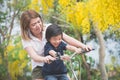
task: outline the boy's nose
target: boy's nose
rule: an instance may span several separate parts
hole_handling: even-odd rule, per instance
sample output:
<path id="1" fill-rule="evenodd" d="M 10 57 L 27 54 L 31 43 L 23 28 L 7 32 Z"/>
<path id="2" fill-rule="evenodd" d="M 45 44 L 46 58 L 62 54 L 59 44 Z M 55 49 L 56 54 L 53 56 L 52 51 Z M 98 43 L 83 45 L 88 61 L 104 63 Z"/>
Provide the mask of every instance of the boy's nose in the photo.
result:
<path id="1" fill-rule="evenodd" d="M 58 43 L 61 41 L 58 41 L 60 40 L 56 41 Z"/>

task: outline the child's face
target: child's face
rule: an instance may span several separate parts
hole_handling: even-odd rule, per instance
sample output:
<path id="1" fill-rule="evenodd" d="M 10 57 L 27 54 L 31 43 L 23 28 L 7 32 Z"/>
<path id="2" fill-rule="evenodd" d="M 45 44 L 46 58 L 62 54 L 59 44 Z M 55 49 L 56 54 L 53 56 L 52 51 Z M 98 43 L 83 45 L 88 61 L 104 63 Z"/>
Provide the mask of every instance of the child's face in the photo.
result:
<path id="1" fill-rule="evenodd" d="M 50 42 L 55 48 L 58 47 L 62 40 L 62 35 L 61 34 L 56 36 L 51 37 L 49 41 L 50 41 Z"/>

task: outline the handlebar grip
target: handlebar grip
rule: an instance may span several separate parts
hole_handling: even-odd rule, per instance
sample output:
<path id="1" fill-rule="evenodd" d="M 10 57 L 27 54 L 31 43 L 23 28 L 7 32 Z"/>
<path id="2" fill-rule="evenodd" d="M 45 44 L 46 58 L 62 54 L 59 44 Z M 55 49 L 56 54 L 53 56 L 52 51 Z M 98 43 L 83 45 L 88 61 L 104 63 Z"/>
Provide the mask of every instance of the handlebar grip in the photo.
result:
<path id="1" fill-rule="evenodd" d="M 93 49 L 89 51 L 83 50 L 80 52 L 83 53 L 89 52 L 96 49 Z"/>

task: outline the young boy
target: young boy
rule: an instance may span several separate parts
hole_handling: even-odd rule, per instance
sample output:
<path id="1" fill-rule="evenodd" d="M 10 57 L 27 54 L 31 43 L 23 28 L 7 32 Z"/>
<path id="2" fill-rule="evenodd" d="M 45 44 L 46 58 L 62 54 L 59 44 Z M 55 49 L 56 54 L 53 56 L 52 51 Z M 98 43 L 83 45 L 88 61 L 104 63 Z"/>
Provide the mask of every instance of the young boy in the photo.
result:
<path id="1" fill-rule="evenodd" d="M 46 31 L 46 36 L 47 42 L 45 46 L 44 54 L 45 56 L 50 55 L 51 55 L 51 56 L 56 58 L 58 55 L 59 59 L 55 59 L 57 60 L 51 62 L 50 64 L 46 63 L 44 64 L 43 69 L 43 75 L 45 78 L 43 79 L 48 80 L 69 80 L 69 78 L 67 76 L 67 69 L 63 61 L 64 60 L 68 60 L 71 58 L 67 55 L 66 54 L 65 56 L 63 51 L 67 49 L 68 50 L 73 51 L 79 53 L 81 52 L 81 49 L 75 47 L 67 44 L 62 41 L 62 36 L 63 36 L 61 27 L 60 27 L 57 25 L 53 24 L 49 26 L 48 27 Z M 60 54 L 61 56 L 61 57 L 59 56 Z"/>

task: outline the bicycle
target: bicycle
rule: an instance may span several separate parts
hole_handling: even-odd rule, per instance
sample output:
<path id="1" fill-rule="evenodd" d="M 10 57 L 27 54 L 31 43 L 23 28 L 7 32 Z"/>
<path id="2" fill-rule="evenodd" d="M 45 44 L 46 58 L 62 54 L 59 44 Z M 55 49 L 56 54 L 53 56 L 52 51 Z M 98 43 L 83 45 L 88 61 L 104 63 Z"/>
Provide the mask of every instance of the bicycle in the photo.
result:
<path id="1" fill-rule="evenodd" d="M 75 52 L 71 55 L 70 56 L 70 62 L 69 60 L 70 64 L 70 68 L 72 72 L 75 79 L 75 80 L 79 80 L 77 77 L 77 76 L 72 65 L 72 58 L 76 56 L 77 55 L 79 54 Z M 57 59 L 61 59 L 62 55 L 61 57 L 60 53 L 57 53 L 56 58 Z M 91 52 L 89 51 L 82 50 L 80 54 L 80 55 L 84 54 L 88 52 Z M 95 50 L 96 49 L 92 49 L 91 51 Z M 81 73 L 80 71 L 80 75 L 81 77 Z M 81 68 L 81 65 L 80 66 Z M 80 80 L 81 80 L 81 79 L 80 78 Z"/>

